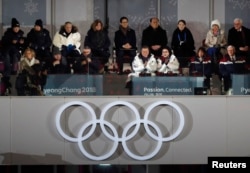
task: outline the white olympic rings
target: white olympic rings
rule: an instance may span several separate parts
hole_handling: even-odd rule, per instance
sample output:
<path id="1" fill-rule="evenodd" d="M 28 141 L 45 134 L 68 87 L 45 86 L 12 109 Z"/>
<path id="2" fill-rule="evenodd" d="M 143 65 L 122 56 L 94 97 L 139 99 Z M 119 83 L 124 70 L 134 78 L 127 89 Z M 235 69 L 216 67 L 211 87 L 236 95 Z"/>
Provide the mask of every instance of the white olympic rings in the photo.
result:
<path id="1" fill-rule="evenodd" d="M 140 118 L 140 115 L 136 107 L 132 104 L 128 102 L 124 101 L 115 101 L 108 104 L 104 107 L 101 113 L 99 121 L 96 117 L 95 111 L 93 109 L 90 105 L 84 102 L 77 101 L 73 101 L 66 103 L 60 107 L 56 114 L 56 126 L 57 130 L 62 137 L 69 141 L 73 142 L 77 142 L 80 149 L 83 155 L 92 160 L 96 160 L 97 161 L 106 159 L 113 155 L 117 148 L 119 143 L 121 143 L 125 152 L 132 158 L 138 160 L 147 160 L 153 157 L 158 153 L 161 148 L 163 142 L 171 141 L 172 140 L 179 136 L 182 131 L 184 127 L 185 120 L 184 115 L 180 107 L 176 104 L 172 102 L 164 100 L 165 101 L 158 101 L 150 105 L 146 110 L 143 119 Z M 179 116 L 179 125 L 177 129 L 174 133 L 167 137 L 163 137 L 162 133 L 159 127 L 153 122 L 149 120 L 150 113 L 153 109 L 160 105 L 168 105 L 175 109 Z M 72 137 L 67 135 L 63 130 L 60 123 L 62 114 L 66 109 L 74 105 L 81 106 L 88 110 L 91 116 L 91 120 L 83 125 L 80 129 L 76 137 Z M 144 124 L 144 127 L 148 135 L 156 141 L 157 141 L 157 145 L 152 152 L 146 155 L 142 156 L 137 155 L 131 152 L 126 143 L 126 142 L 132 138 L 139 132 L 140 124 Z M 112 148 L 106 153 L 100 156 L 96 156 L 91 154 L 86 150 L 82 144 L 83 141 L 87 140 L 90 136 L 94 134 L 97 124 L 100 124 L 101 129 L 105 136 L 114 142 Z M 105 116 L 108 110 L 113 107 L 120 105 L 126 106 L 131 109 L 135 116 L 135 120 L 134 120 L 126 125 L 120 138 L 116 129 L 110 122 L 105 120 Z M 134 130 L 127 136 L 128 130 L 135 125 Z M 81 136 L 90 125 L 91 127 L 87 134 Z M 113 134 L 113 136 L 106 130 L 105 126 L 109 127 Z M 149 127 L 150 125 L 156 132 L 156 134 L 152 133 Z"/>

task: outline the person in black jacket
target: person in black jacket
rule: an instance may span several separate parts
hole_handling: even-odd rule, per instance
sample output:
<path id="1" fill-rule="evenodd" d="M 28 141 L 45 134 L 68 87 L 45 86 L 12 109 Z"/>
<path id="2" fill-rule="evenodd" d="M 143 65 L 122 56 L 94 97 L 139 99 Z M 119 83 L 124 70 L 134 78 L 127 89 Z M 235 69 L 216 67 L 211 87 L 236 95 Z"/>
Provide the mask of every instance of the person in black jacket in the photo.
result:
<path id="1" fill-rule="evenodd" d="M 130 56 L 129 57 L 129 62 L 132 67 L 132 62 L 134 58 L 136 55 L 136 38 L 135 31 L 131 28 L 129 26 L 127 17 L 124 16 L 120 18 L 120 24 L 119 28 L 115 33 L 115 38 L 114 38 L 116 54 L 116 59 L 118 66 L 119 70 L 119 74 L 122 74 L 123 72 L 124 55 Z"/>
<path id="2" fill-rule="evenodd" d="M 177 27 L 174 31 L 172 37 L 171 47 L 173 50 L 175 55 L 179 61 L 180 63 L 180 68 L 188 67 L 188 65 L 190 57 L 194 56 L 195 54 L 195 49 L 193 36 L 191 32 L 186 26 L 186 21 L 182 19 L 178 21 L 178 23 Z"/>
<path id="3" fill-rule="evenodd" d="M 64 74 L 69 73 L 69 69 L 70 70 L 67 66 L 66 58 L 61 55 L 61 50 L 60 52 L 59 48 L 54 46 L 52 50 L 52 54 L 53 58 L 52 63 L 50 63 L 49 68 L 49 72 L 47 73 L 52 74 Z"/>
<path id="4" fill-rule="evenodd" d="M 36 54 L 36 58 L 41 62 L 39 63 L 44 63 L 49 64 L 52 58 L 51 57 L 51 48 L 52 42 L 49 31 L 43 27 L 43 21 L 40 19 L 39 19 L 35 21 L 34 29 L 33 27 L 28 33 L 27 36 L 27 45 L 34 50 Z"/>
<path id="5" fill-rule="evenodd" d="M 110 55 L 111 55 L 110 52 L 109 48 L 111 43 L 109 38 L 107 30 L 105 29 L 101 20 L 97 19 L 91 24 L 91 28 L 88 31 L 84 41 L 84 46 L 86 46 L 90 47 L 91 50 L 94 57 L 98 58 L 101 65 L 104 66 L 104 70 L 107 71 L 108 69 L 107 65 Z"/>
<path id="6" fill-rule="evenodd" d="M 234 27 L 230 28 L 228 32 L 228 45 L 232 45 L 235 47 L 236 55 L 241 56 L 247 57 L 249 56 L 250 46 L 250 30 L 247 28 L 243 26 L 243 23 L 242 19 L 237 18 L 235 19 L 234 20 Z"/>
<path id="7" fill-rule="evenodd" d="M 156 57 L 160 57 L 162 53 L 162 48 L 165 46 L 167 46 L 168 40 L 167 34 L 165 30 L 161 27 L 159 23 L 159 19 L 155 17 L 154 17 L 150 19 L 150 24 L 148 27 L 143 30 L 142 37 L 142 41 L 141 45 L 144 46 L 149 46 L 150 50 L 150 52 L 156 56 Z"/>
<path id="8" fill-rule="evenodd" d="M 13 74 L 17 74 L 18 66 L 18 61 L 20 60 L 23 50 L 24 52 L 25 46 L 25 42 L 24 33 L 20 28 L 20 24 L 16 18 L 12 18 L 11 25 L 11 27 L 6 30 L 2 38 L 2 50 L 5 68 L 3 73 L 3 77 L 2 80 L 5 84 L 7 89 L 11 87 L 10 79 L 10 75 Z"/>
<path id="9" fill-rule="evenodd" d="M 77 74 L 98 74 L 99 72 L 100 63 L 97 58 L 95 58 L 92 54 L 90 47 L 86 46 L 83 49 L 83 50 L 80 57 L 75 61 L 73 65 L 74 73 Z"/>

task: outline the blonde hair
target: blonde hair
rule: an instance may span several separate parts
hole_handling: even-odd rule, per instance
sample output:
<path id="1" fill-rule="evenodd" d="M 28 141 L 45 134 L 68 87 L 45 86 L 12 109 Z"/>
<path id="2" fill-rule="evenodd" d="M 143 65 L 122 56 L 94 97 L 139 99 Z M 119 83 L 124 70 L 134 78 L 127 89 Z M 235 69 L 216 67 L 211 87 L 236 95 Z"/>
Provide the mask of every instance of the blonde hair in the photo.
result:
<path id="1" fill-rule="evenodd" d="M 30 51 L 32 55 L 32 57 L 35 57 L 36 56 L 35 52 L 32 48 L 28 47 L 29 48 L 26 48 L 23 54 L 24 57 L 26 57 L 28 51 L 29 52 Z"/>

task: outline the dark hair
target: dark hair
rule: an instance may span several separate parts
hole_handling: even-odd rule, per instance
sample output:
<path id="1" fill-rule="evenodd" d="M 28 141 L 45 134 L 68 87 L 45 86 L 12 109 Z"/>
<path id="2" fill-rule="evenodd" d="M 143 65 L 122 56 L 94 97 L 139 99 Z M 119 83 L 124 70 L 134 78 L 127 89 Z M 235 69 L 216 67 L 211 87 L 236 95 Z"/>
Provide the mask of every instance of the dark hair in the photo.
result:
<path id="1" fill-rule="evenodd" d="M 128 22 L 128 18 L 124 16 L 120 18 L 120 22 L 121 24 L 122 20 L 126 19 Z"/>
<path id="2" fill-rule="evenodd" d="M 100 22 L 101 26 L 101 30 L 105 29 L 102 27 L 104 27 L 103 23 L 100 19 L 96 19 L 91 25 L 91 27 L 95 32 L 96 30 L 95 28 Z"/>
<path id="3" fill-rule="evenodd" d="M 158 23 L 159 21 L 160 20 L 156 17 L 152 17 L 151 19 L 150 17 L 150 23 L 151 23 L 153 19 L 157 19 Z"/>
<path id="4" fill-rule="evenodd" d="M 197 55 L 199 52 L 200 51 L 202 51 L 205 55 L 206 53 L 206 49 L 203 47 L 199 47 L 197 51 Z"/>
<path id="5" fill-rule="evenodd" d="M 181 18 L 178 22 L 178 24 L 181 22 L 185 24 L 183 25 L 186 25 L 186 21 L 182 19 Z"/>
<path id="6" fill-rule="evenodd" d="M 167 49 L 169 53 L 169 58 L 172 54 L 172 50 L 169 46 L 165 46 L 161 49 L 164 50 L 162 49 Z"/>

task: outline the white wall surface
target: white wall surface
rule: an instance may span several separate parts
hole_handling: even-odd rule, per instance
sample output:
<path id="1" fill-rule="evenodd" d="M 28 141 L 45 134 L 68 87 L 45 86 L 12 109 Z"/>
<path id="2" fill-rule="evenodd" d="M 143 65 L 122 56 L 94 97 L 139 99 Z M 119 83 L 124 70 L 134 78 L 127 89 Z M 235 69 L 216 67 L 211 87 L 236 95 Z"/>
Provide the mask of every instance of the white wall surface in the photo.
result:
<path id="1" fill-rule="evenodd" d="M 65 164 L 97 164 L 101 163 L 124 164 L 206 164 L 208 156 L 250 156 L 250 133 L 245 133 L 250 130 L 249 123 L 250 119 L 249 112 L 249 96 L 180 96 L 158 97 L 106 97 L 0 97 L 0 164 Z M 60 106 L 69 101 L 81 101 L 89 104 L 94 110 L 98 118 L 104 107 L 110 103 L 118 100 L 131 102 L 139 111 L 142 118 L 148 106 L 157 101 L 162 100 L 166 100 L 173 101 L 180 106 L 184 113 L 185 121 L 184 129 L 180 136 L 170 142 L 165 142 L 157 155 L 147 161 L 139 161 L 131 158 L 124 151 L 121 143 L 113 155 L 109 158 L 103 161 L 94 161 L 84 156 L 79 149 L 77 143 L 65 140 L 58 132 L 55 125 L 55 116 Z M 156 123 L 158 127 L 162 130 L 163 135 L 167 137 L 168 133 L 173 134 L 178 124 L 178 114 L 174 111 L 170 111 L 163 105 L 152 111 L 150 120 Z M 72 107 L 64 112 L 61 124 L 66 133 L 73 137 L 75 137 L 84 122 L 88 122 L 89 113 L 84 109 L 74 108 Z M 145 155 L 149 153 L 155 148 L 156 142 L 147 135 L 141 123 L 140 132 L 127 143 L 130 149 L 135 153 Z M 130 110 L 125 107 L 115 107 L 108 112 L 107 119 L 118 130 L 118 134 L 121 135 L 127 123 L 134 120 L 134 115 Z M 91 137 L 84 145 L 90 153 L 100 155 L 108 151 L 113 144 L 103 133 L 99 127 Z"/>

